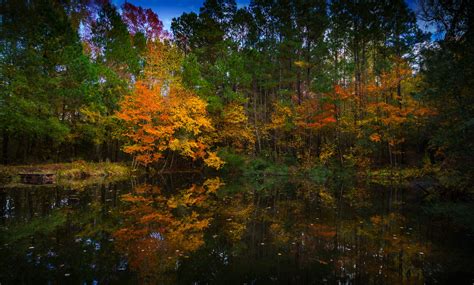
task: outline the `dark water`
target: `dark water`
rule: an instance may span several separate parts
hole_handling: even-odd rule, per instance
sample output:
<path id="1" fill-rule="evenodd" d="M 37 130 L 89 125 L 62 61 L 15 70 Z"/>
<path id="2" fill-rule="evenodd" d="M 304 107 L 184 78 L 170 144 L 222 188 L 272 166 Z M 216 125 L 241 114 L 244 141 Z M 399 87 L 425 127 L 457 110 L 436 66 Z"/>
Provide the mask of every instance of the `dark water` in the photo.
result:
<path id="1" fill-rule="evenodd" d="M 57 186 L 27 187 L 0 189 L 1 220 L 0 227 L 0 284 L 275 284 L 472 284 L 474 279 L 474 239 L 468 230 L 451 219 L 438 214 L 434 215 L 417 191 L 397 185 L 387 186 L 366 185 L 356 186 L 352 183 L 333 183 L 324 187 L 307 180 L 292 178 L 261 179 L 250 181 L 208 178 L 185 174 L 180 176 L 165 176 L 146 181 L 133 180 L 120 183 L 109 183 L 73 189 Z"/>

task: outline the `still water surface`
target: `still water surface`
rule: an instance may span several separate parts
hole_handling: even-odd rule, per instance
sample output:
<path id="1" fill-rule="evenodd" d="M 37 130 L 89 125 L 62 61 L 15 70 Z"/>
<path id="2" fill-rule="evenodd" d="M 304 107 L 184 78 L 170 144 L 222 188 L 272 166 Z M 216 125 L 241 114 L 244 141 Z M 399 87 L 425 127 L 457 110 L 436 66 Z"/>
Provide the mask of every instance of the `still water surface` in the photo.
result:
<path id="1" fill-rule="evenodd" d="M 1 220 L 0 227 L 0 284 L 7 284 L 446 284 L 472 284 L 474 279 L 474 239 L 469 232 L 449 219 L 426 211 L 426 202 L 416 190 L 398 185 L 383 186 L 349 183 L 333 183 L 324 187 L 309 180 L 284 177 L 240 180 L 215 177 L 208 178 L 187 174 L 85 186 L 79 189 L 61 186 L 35 186 L 0 189 Z"/>

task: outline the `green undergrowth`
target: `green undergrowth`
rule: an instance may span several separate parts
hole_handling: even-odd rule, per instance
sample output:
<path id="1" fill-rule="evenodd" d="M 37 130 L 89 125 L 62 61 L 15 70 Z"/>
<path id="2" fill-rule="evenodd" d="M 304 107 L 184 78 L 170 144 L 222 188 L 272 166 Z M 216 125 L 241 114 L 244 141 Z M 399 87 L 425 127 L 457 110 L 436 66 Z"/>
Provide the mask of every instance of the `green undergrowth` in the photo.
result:
<path id="1" fill-rule="evenodd" d="M 226 162 L 222 172 L 231 175 L 236 174 L 248 177 L 260 177 L 283 176 L 303 177 L 309 179 L 317 184 L 324 184 L 331 181 L 345 181 L 351 179 L 384 185 L 389 185 L 395 183 L 408 183 L 412 181 L 419 180 L 423 181 L 428 180 L 436 181 L 436 170 L 432 167 L 398 167 L 386 167 L 374 169 L 357 167 L 356 165 L 347 164 L 342 166 L 336 161 L 329 161 L 325 163 L 316 162 L 313 164 L 302 165 L 297 162 L 286 159 L 282 159 L 278 162 L 268 158 L 260 156 L 254 157 L 238 154 L 228 150 L 224 150 L 219 154 Z"/>
<path id="2" fill-rule="evenodd" d="M 282 177 L 286 176 L 307 178 L 318 184 L 323 184 L 332 176 L 333 170 L 331 167 L 323 165 L 316 165 L 309 167 L 303 167 L 296 162 L 286 159 L 276 162 L 274 160 L 264 157 L 254 157 L 237 154 L 227 150 L 220 152 L 221 157 L 226 163 L 222 171 L 224 174 L 233 175 L 237 174 L 249 178 L 259 178 L 266 177 L 267 181 L 271 177 Z"/>

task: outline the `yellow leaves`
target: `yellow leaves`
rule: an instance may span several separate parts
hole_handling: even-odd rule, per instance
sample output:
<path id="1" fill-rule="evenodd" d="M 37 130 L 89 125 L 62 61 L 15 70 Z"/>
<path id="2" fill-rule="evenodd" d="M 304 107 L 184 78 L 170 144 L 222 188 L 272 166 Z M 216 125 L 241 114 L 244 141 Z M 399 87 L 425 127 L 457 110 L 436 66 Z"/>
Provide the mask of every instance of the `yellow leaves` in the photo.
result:
<path id="1" fill-rule="evenodd" d="M 169 114 L 171 117 L 171 121 L 174 122 L 175 129 L 180 129 L 196 136 L 203 132 L 208 132 L 213 131 L 212 125 L 207 113 L 206 106 L 207 104 L 201 99 L 191 92 L 186 90 L 179 86 L 174 86 L 170 88 L 169 103 Z"/>
<path id="2" fill-rule="evenodd" d="M 335 155 L 336 151 L 335 145 L 333 144 L 324 144 L 322 147 L 322 149 L 319 158 L 321 162 L 322 163 L 324 164 L 329 162 L 331 158 Z"/>
<path id="3" fill-rule="evenodd" d="M 210 167 L 214 168 L 217 170 L 221 168 L 226 163 L 220 159 L 215 152 L 208 152 L 208 157 L 204 159 L 205 164 Z"/>
<path id="4" fill-rule="evenodd" d="M 203 185 L 207 190 L 208 193 L 215 193 L 221 186 L 225 185 L 225 184 L 220 177 L 216 177 L 214 178 L 210 178 L 206 180 L 203 184 Z"/>
<path id="5" fill-rule="evenodd" d="M 88 122 L 93 123 L 100 122 L 101 118 L 102 118 L 101 114 L 97 111 L 90 108 L 81 108 L 80 111 L 81 114 L 85 117 Z"/>
<path id="6" fill-rule="evenodd" d="M 309 62 L 303 61 L 296 61 L 294 62 L 295 66 L 296 66 L 300 68 L 310 68 L 312 66 Z"/>
<path id="7" fill-rule="evenodd" d="M 223 142 L 232 145 L 235 149 L 240 150 L 246 146 L 250 149 L 252 149 L 255 142 L 255 138 L 252 130 L 248 122 L 248 118 L 245 112 L 244 107 L 241 103 L 233 102 L 224 107 L 221 119 L 217 120 L 219 138 Z"/>
<path id="8" fill-rule="evenodd" d="M 229 104 L 225 107 L 224 114 L 224 122 L 228 124 L 246 124 L 248 120 L 248 119 L 245 113 L 244 108 L 243 106 L 235 102 Z"/>
<path id="9" fill-rule="evenodd" d="M 292 117 L 293 117 L 293 113 L 292 109 L 288 106 L 286 106 L 281 103 L 278 102 L 274 104 L 274 109 L 271 116 L 271 122 L 267 127 L 267 128 L 275 130 L 284 128 Z"/>
<path id="10" fill-rule="evenodd" d="M 280 223 L 276 222 L 277 223 L 272 223 L 269 228 L 269 231 L 272 236 L 275 237 L 274 243 L 279 246 L 284 246 L 289 243 L 291 238 L 291 234 L 286 231 L 284 227 Z"/>
<path id="11" fill-rule="evenodd" d="M 169 208 L 174 209 L 178 207 L 179 205 L 178 201 L 175 199 L 172 198 L 167 201 L 167 205 Z"/>
<path id="12" fill-rule="evenodd" d="M 180 206 L 187 207 L 195 205 L 199 200 L 200 199 L 195 196 L 202 194 L 203 193 L 196 193 L 196 187 L 194 184 L 191 188 L 186 190 L 182 192 L 178 195 L 172 197 L 167 201 L 167 205 L 170 209 L 174 209 L 180 207 Z"/>
<path id="13" fill-rule="evenodd" d="M 208 195 L 217 191 L 224 184 L 220 178 L 216 177 L 207 179 L 201 186 L 197 185 L 192 185 L 190 188 L 182 190 L 179 195 L 175 195 L 166 200 L 166 204 L 168 208 L 173 209 L 177 208 L 180 206 L 186 207 L 197 206 L 202 206 L 204 202 L 208 199 Z"/>
<path id="14" fill-rule="evenodd" d="M 195 205 L 199 200 L 199 198 L 195 197 L 194 198 L 193 192 L 195 191 L 192 191 L 193 189 L 195 186 L 190 189 L 191 191 L 189 191 L 183 195 L 182 199 L 182 203 L 186 205 L 187 206 Z"/>
<path id="15" fill-rule="evenodd" d="M 144 71 L 144 79 L 151 85 L 158 85 L 163 86 L 164 82 L 173 83 L 180 83 L 181 79 L 178 75 L 180 72 L 183 56 L 177 48 L 165 42 L 158 41 L 150 42 L 147 43 L 146 65 Z"/>
<path id="16" fill-rule="evenodd" d="M 320 190 L 318 194 L 322 202 L 327 205 L 333 205 L 335 200 L 335 198 L 326 190 L 322 188 Z"/>
<path id="17" fill-rule="evenodd" d="M 169 144 L 169 149 L 173 151 L 175 151 L 186 157 L 189 157 L 195 160 L 196 156 L 195 150 L 199 147 L 197 142 L 193 140 L 189 140 L 185 138 L 183 139 L 172 139 Z"/>
<path id="18" fill-rule="evenodd" d="M 169 148 L 174 151 L 178 150 L 179 149 L 181 144 L 179 139 L 172 139 L 169 144 Z"/>

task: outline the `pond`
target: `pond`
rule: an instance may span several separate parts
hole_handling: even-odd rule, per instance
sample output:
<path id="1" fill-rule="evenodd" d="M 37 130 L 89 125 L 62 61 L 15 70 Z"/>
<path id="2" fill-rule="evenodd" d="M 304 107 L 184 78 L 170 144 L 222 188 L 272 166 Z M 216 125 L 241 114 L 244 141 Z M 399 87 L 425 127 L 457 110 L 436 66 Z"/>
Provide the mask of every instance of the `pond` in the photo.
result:
<path id="1" fill-rule="evenodd" d="M 451 219 L 432 212 L 420 193 L 415 189 L 398 184 L 386 186 L 352 182 L 319 184 L 309 179 L 290 177 L 269 177 L 230 179 L 189 174 L 182 174 L 110 183 L 101 183 L 76 189 L 66 186 L 20 186 L 0 190 L 0 202 L 2 214 L 0 234 L 0 284 L 281 284 L 445 284 L 472 284 L 474 277 L 474 239 L 471 233 Z"/>

